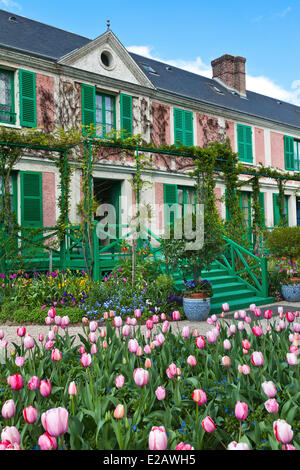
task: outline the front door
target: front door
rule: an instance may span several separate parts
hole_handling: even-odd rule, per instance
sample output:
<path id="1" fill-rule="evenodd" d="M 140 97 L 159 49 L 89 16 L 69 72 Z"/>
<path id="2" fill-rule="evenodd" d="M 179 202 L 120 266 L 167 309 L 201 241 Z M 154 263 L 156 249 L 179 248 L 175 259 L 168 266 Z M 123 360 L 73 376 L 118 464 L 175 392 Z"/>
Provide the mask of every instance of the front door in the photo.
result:
<path id="1" fill-rule="evenodd" d="M 94 178 L 94 196 L 100 207 L 102 203 L 103 205 L 108 204 L 113 206 L 115 211 L 115 219 L 113 227 L 109 227 L 109 224 L 104 225 L 103 229 L 107 232 L 113 234 L 117 238 L 119 238 L 121 231 L 119 226 L 120 222 L 120 207 L 121 185 L 121 181 L 117 180 L 102 179 Z M 115 240 L 115 239 L 108 237 L 104 239 L 98 239 L 101 247 L 107 246 Z M 95 213 L 95 220 L 101 221 L 108 215 L 101 210 Z M 115 251 L 117 247 L 113 247 L 113 249 L 108 249 L 108 251 Z"/>

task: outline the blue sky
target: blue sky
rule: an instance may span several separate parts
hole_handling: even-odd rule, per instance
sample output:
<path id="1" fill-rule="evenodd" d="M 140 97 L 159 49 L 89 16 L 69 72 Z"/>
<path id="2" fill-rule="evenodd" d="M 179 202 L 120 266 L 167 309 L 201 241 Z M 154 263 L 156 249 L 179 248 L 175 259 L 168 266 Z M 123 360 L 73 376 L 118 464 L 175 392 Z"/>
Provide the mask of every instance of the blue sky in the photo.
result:
<path id="1" fill-rule="evenodd" d="M 216 0 L 212 2 L 200 0 L 164 0 L 135 1 L 117 0 L 104 1 L 97 0 L 0 0 L 0 8 L 91 38 L 101 35 L 106 29 L 106 19 L 110 19 L 112 29 L 124 46 L 131 50 L 207 76 L 211 76 L 210 61 L 226 53 L 246 57 L 247 88 L 265 94 L 300 105 L 300 57 L 299 46 L 300 0 L 253 0 L 249 3 L 238 0 Z"/>

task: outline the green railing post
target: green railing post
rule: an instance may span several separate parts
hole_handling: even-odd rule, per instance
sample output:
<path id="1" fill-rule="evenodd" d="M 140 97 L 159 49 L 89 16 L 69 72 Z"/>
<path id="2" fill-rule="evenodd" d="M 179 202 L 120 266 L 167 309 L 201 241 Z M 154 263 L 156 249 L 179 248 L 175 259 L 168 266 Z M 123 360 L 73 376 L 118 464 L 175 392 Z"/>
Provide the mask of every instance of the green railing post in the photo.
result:
<path id="1" fill-rule="evenodd" d="M 96 229 L 97 225 L 97 221 L 95 221 L 95 224 L 93 228 L 93 250 L 94 260 L 93 279 L 95 281 L 99 281 L 100 279 L 100 267 L 99 248 L 99 238 L 98 240 Z"/>
<path id="2" fill-rule="evenodd" d="M 268 295 L 268 276 L 267 263 L 267 259 L 266 257 L 262 257 L 261 259 L 261 263 L 262 281 L 262 292 L 261 292 L 263 297 L 267 297 Z"/>

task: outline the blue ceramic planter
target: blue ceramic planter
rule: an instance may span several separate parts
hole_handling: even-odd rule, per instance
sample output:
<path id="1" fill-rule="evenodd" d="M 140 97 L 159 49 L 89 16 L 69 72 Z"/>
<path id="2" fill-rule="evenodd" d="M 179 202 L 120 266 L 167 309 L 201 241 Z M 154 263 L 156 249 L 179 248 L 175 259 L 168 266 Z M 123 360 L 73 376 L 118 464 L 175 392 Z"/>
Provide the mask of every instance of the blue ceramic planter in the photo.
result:
<path id="1" fill-rule="evenodd" d="M 300 300 L 300 284 L 292 284 L 290 285 L 282 285 L 281 290 L 283 296 L 286 301 L 293 302 L 299 302 Z"/>
<path id="2" fill-rule="evenodd" d="M 190 321 L 205 321 L 207 318 L 209 314 L 210 310 L 210 298 L 202 299 L 187 298 L 183 298 L 183 309 L 186 316 Z"/>

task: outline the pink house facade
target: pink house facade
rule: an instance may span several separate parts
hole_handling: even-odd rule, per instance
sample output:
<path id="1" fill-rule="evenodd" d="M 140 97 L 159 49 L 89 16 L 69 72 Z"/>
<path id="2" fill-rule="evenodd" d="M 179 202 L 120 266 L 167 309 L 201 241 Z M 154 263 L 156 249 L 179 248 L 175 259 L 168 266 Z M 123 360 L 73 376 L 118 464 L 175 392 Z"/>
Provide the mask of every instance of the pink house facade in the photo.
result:
<path id="1" fill-rule="evenodd" d="M 179 141 L 186 145 L 206 146 L 216 140 L 223 142 L 228 136 L 233 150 L 239 153 L 241 161 L 250 168 L 260 165 L 298 173 L 300 169 L 300 107 L 248 91 L 244 58 L 225 55 L 212 62 L 212 80 L 129 52 L 110 29 L 97 38 L 92 40 L 0 10 L 0 93 L 4 88 L 9 91 L 0 98 L 0 125 L 20 129 L 24 127 L 39 127 L 50 131 L 59 126 L 70 128 L 89 124 L 87 110 L 90 101 L 93 113 L 92 120 L 102 137 L 104 132 L 126 130 L 133 135 L 141 135 L 146 142 L 171 145 Z M 188 175 L 188 161 L 175 159 L 162 155 L 152 155 L 152 168 L 144 174 L 149 183 L 141 195 L 141 203 L 152 207 L 151 229 L 159 235 L 164 231 L 164 212 L 156 209 L 165 202 L 166 184 L 177 190 L 177 203 L 181 197 L 189 198 L 195 184 Z M 121 153 L 106 152 L 100 152 L 94 173 L 94 192 L 99 201 L 118 205 L 118 222 L 128 223 L 129 207 L 134 200 L 131 181 L 135 171 L 135 160 Z M 59 215 L 57 202 L 60 192 L 58 173 L 51 160 L 25 155 L 15 170 L 17 181 L 15 197 L 19 200 L 18 220 L 22 220 L 21 187 L 23 174 L 39 173 L 41 181 L 41 222 L 45 227 L 54 226 Z M 272 227 L 276 223 L 275 196 L 278 192 L 277 183 L 264 177 L 261 182 L 266 227 Z M 285 188 L 288 222 L 290 226 L 300 225 L 300 183 L 286 182 Z M 79 170 L 74 169 L 71 184 L 71 200 L 70 223 L 79 223 L 77 208 L 81 198 Z M 29 121 L 24 118 L 24 76 L 32 85 L 33 113 Z M 216 193 L 218 210 L 222 217 L 226 217 L 224 200 L 225 186 L 221 177 L 217 177 Z M 251 205 L 251 186 L 244 185 L 243 190 Z M 293 147 L 293 155 L 287 158 L 286 145 L 287 140 Z M 32 38 L 45 37 L 45 43 Z M 251 225 L 251 209 L 248 220 Z M 31 35 L 27 35 L 30 24 Z"/>

